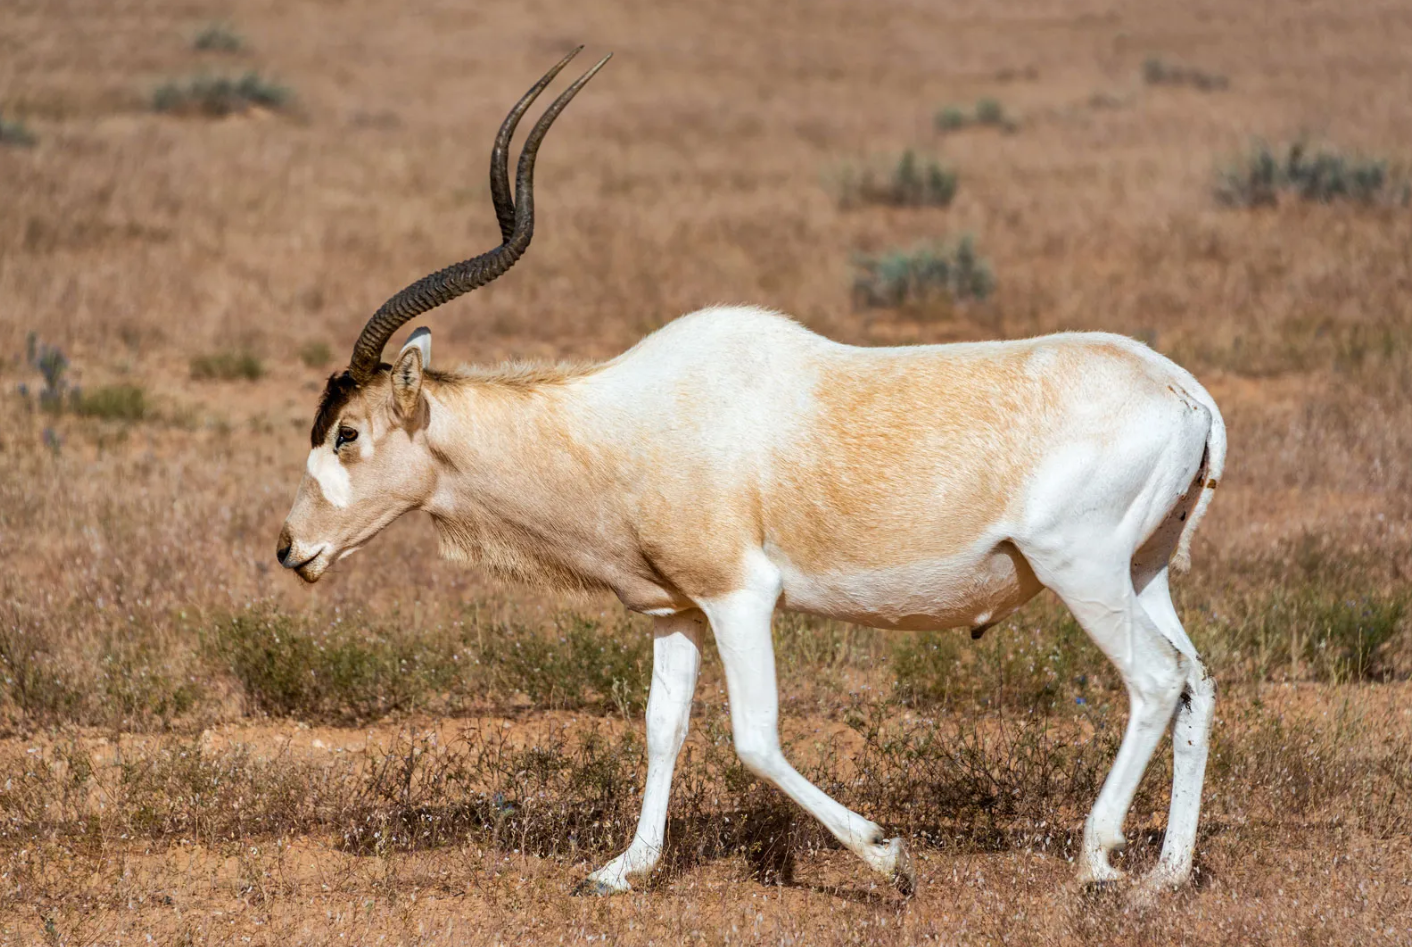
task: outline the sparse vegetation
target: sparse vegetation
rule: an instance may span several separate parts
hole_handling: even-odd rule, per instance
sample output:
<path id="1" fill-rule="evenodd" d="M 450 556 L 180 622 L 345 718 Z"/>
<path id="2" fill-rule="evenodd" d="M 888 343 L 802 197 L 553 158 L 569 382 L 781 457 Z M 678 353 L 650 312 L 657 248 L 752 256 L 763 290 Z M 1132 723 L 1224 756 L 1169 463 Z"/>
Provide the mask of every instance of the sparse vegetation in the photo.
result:
<path id="1" fill-rule="evenodd" d="M 975 107 L 974 118 L 975 123 L 984 126 L 1000 127 L 1006 124 L 1006 116 L 1002 105 L 998 100 L 991 98 L 983 98 L 978 100 Z"/>
<path id="2" fill-rule="evenodd" d="M 122 383 L 83 390 L 75 390 L 72 402 L 73 411 L 81 416 L 107 420 L 130 421 L 140 421 L 148 416 L 149 406 L 144 388 L 136 385 Z"/>
<path id="3" fill-rule="evenodd" d="M 332 360 L 332 352 L 328 344 L 320 340 L 312 340 L 302 345 L 299 350 L 299 357 L 302 363 L 308 368 L 319 369 L 324 367 Z"/>
<path id="4" fill-rule="evenodd" d="M 301 620 L 264 604 L 228 616 L 215 623 L 205 636 L 205 650 L 214 664 L 235 677 L 252 711 L 282 716 L 298 716 L 305 719 L 356 722 L 379 718 L 390 712 L 424 706 L 433 693 L 448 690 L 457 678 L 460 656 L 452 641 L 428 641 L 390 629 L 367 629 L 351 623 L 336 622 L 321 626 Z"/>
<path id="5" fill-rule="evenodd" d="M 265 370 L 262 360 L 252 352 L 243 349 L 239 350 L 222 350 L 193 357 L 190 362 L 190 375 L 193 380 L 218 380 L 222 381 L 239 380 L 255 381 L 264 376 Z"/>
<path id="6" fill-rule="evenodd" d="M 923 54 L 941 21 L 921 4 L 864 17 L 850 5 L 811 5 L 806 39 L 780 55 L 778 36 L 799 32 L 799 10 L 779 4 L 724 18 L 708 5 L 595 6 L 595 28 L 680 54 L 637 93 L 620 57 L 584 92 L 542 151 L 537 241 L 504 286 L 434 317 L 468 359 L 607 357 L 676 314 L 720 297 L 778 307 L 840 342 L 875 345 L 974 341 L 1097 328 L 1143 339 L 1208 385 L 1230 423 L 1230 461 L 1186 575 L 1172 577 L 1180 614 L 1219 688 L 1193 886 L 1137 908 L 1118 895 L 1082 896 L 1070 858 L 1127 719 L 1127 693 L 1048 593 L 985 633 L 896 633 L 793 615 L 775 621 L 782 732 L 789 761 L 833 796 L 912 842 L 922 890 L 906 904 L 734 755 L 724 674 L 710 638 L 672 793 L 664 868 L 612 903 L 568 896 L 575 883 L 631 839 L 644 778 L 643 698 L 652 631 L 608 597 L 519 588 L 440 560 L 423 514 L 409 516 L 308 589 L 271 557 L 298 476 L 322 377 L 344 357 L 368 309 L 420 273 L 497 242 L 481 162 L 502 106 L 489 90 L 460 128 L 435 129 L 431 115 L 466 104 L 431 30 L 401 29 L 393 56 L 374 33 L 402 10 L 372 3 L 241 6 L 235 22 L 251 44 L 292 25 L 307 36 L 291 83 L 314 82 L 309 122 L 126 116 L 123 88 L 146 98 L 166 78 L 295 67 L 289 43 L 255 57 L 189 48 L 215 6 L 24 3 L 22 42 L 5 44 L 3 114 L 39 146 L 0 148 L 0 387 L 12 394 L 0 438 L 0 941 L 12 943 L 530 943 L 1067 944 L 1399 943 L 1409 939 L 1412 817 L 1412 339 L 1406 198 L 1405 30 L 1374 5 L 1224 5 L 1216 22 L 1153 3 L 1105 10 L 971 10 L 955 35 L 971 50 L 956 71 Z M 852 247 L 876 253 L 971 229 L 1005 285 L 981 306 L 934 300 L 854 313 L 836 305 Z M 886 186 L 905 145 L 965 179 L 949 209 L 839 211 L 813 171 L 823 158 L 882 150 L 877 181 Z M 1166 826 L 1173 744 L 1164 733 L 1113 860 L 1135 878 L 1155 864 Z M 523 90 L 566 3 L 496 14 L 509 97 Z M 1143 82 L 1146 52 L 1196 50 L 1197 34 L 1216 38 L 1237 94 Z M 190 380 L 189 356 L 250 347 L 268 370 L 255 382 Z M 1236 128 L 1320 131 L 1288 174 L 1289 138 L 1275 137 L 1251 187 Z M 119 381 L 144 390 L 144 425 L 80 416 L 79 406 Z M 1276 203 L 1276 213 L 1203 209 L 1226 157 L 1236 207 Z M 983 93 L 1022 120 L 1014 137 L 973 121 Z M 306 341 L 327 340 L 332 356 L 319 372 L 301 366 Z M 964 525 L 942 497 L 930 512 L 940 536 Z M 1022 89 L 996 68 L 1030 63 L 1044 78 Z M 934 140 L 909 139 L 952 99 Z M 728 50 L 729 81 L 702 82 Z M 888 477 L 887 461 L 842 473 Z"/>
<path id="7" fill-rule="evenodd" d="M 935 127 L 941 131 L 956 131 L 970 123 L 971 119 L 967 112 L 960 107 L 953 105 L 948 105 L 938 111 L 935 118 Z"/>
<path id="8" fill-rule="evenodd" d="M 1120 684 L 1107 663 L 1066 610 L 1050 602 L 1041 602 L 985 633 L 981 640 L 972 643 L 964 631 L 935 632 L 899 637 L 893 647 L 891 665 L 896 677 L 895 694 L 902 702 L 915 707 L 938 707 L 967 711 L 1002 708 L 1029 713 L 1050 714 L 1078 711 L 1091 704 L 1098 692 L 1115 693 Z"/>
<path id="9" fill-rule="evenodd" d="M 1006 132 L 1012 132 L 1018 129 L 1018 122 L 1006 112 L 1001 102 L 995 98 L 985 97 L 977 100 L 973 109 L 969 110 L 954 104 L 945 106 L 938 110 L 934 118 L 934 127 L 940 132 L 954 132 L 971 126 L 997 128 Z"/>
<path id="10" fill-rule="evenodd" d="M 245 42 L 242 36 L 228 25 L 216 23 L 206 26 L 197 34 L 193 41 L 193 48 L 199 51 L 206 51 L 228 53 L 234 53 L 242 51 L 245 47 Z"/>
<path id="11" fill-rule="evenodd" d="M 566 709 L 597 708 L 600 712 L 615 709 L 625 714 L 635 713 L 645 702 L 650 669 L 650 635 L 642 631 L 614 634 L 595 622 L 569 615 L 556 626 L 555 634 L 548 636 L 521 628 L 503 627 L 486 636 L 476 652 L 484 681 L 501 694 L 522 693 L 536 705 Z"/>
<path id="12" fill-rule="evenodd" d="M 1306 202 L 1327 203 L 1345 201 L 1367 205 L 1378 204 L 1406 206 L 1412 196 L 1412 184 L 1404 174 L 1395 173 L 1388 160 L 1349 155 L 1327 148 L 1312 148 L 1307 142 L 1297 141 L 1281 148 L 1259 142 L 1238 159 L 1217 169 L 1215 192 L 1217 201 L 1227 206 L 1248 208 L 1275 205 L 1286 195 Z"/>
<path id="13" fill-rule="evenodd" d="M 979 257 L 969 235 L 950 245 L 930 243 L 907 250 L 895 250 L 876 256 L 861 256 L 855 259 L 856 273 L 853 286 L 854 308 L 893 308 L 943 297 L 954 301 L 985 300 L 993 290 L 995 283 L 989 264 Z"/>
<path id="14" fill-rule="evenodd" d="M 1172 63 L 1157 57 L 1150 57 L 1144 61 L 1141 72 L 1144 81 L 1149 85 L 1188 86 L 1203 91 L 1220 91 L 1229 88 L 1228 78 L 1224 75 L 1207 72 L 1197 68 Z"/>
<path id="15" fill-rule="evenodd" d="M 287 88 L 272 82 L 252 71 L 235 78 L 223 76 L 201 76 L 165 83 L 154 92 L 151 105 L 155 111 L 186 115 L 200 115 L 208 117 L 220 117 L 245 112 L 256 107 L 271 110 L 279 110 L 289 106 L 293 96 Z"/>
<path id="16" fill-rule="evenodd" d="M 650 634 L 616 632 L 581 617 L 565 616 L 551 634 L 512 625 L 478 629 L 474 641 L 444 630 L 421 631 L 392 624 L 374 628 L 357 621 L 320 622 L 298 617 L 267 604 L 253 606 L 220 619 L 204 635 L 204 651 L 216 667 L 235 678 L 251 712 L 346 723 L 375 720 L 397 711 L 432 706 L 445 710 L 467 700 L 509 702 L 522 696 L 538 707 L 634 714 L 644 705 L 650 663 Z"/>
<path id="17" fill-rule="evenodd" d="M 867 167 L 846 170 L 841 177 L 838 189 L 840 206 L 846 208 L 867 204 L 901 207 L 945 207 L 951 203 L 957 190 L 957 175 L 943 166 L 936 158 L 920 155 L 909 148 L 885 167 Z"/>
<path id="18" fill-rule="evenodd" d="M 36 333 L 29 332 L 26 339 L 26 361 L 30 368 L 40 373 L 43 383 L 37 394 L 37 403 L 42 410 L 52 413 L 61 412 L 72 393 L 66 375 L 71 362 L 60 348 L 40 342 Z M 18 390 L 22 398 L 29 400 L 31 394 L 28 384 L 20 383 Z"/>
<path id="19" fill-rule="evenodd" d="M 37 138 L 22 121 L 4 118 L 3 114 L 0 114 L 0 146 L 25 147 L 31 147 L 37 143 Z"/>

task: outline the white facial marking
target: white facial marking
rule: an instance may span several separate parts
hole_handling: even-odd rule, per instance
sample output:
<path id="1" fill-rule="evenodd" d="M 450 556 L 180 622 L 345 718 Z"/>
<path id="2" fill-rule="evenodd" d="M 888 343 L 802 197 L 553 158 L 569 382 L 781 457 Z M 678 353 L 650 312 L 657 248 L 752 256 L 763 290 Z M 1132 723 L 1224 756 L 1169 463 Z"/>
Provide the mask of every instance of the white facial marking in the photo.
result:
<path id="1" fill-rule="evenodd" d="M 325 499 L 336 508 L 347 508 L 351 499 L 351 488 L 350 479 L 347 471 L 340 462 L 335 452 L 324 445 L 311 450 L 306 466 L 307 472 L 319 487 Z"/>

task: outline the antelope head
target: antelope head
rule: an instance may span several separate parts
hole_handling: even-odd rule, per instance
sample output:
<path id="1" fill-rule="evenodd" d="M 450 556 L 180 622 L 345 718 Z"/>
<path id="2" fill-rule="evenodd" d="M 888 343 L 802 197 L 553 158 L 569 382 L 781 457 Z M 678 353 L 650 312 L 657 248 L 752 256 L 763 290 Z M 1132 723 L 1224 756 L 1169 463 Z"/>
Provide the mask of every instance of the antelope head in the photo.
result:
<path id="1" fill-rule="evenodd" d="M 532 184 L 536 153 L 549 127 L 586 82 L 609 60 L 607 56 L 572 84 L 549 107 L 528 134 L 519 157 L 513 198 L 510 189 L 507 164 L 509 144 L 521 116 L 580 48 L 563 58 L 518 101 L 501 125 L 492 149 L 490 179 L 492 199 L 502 236 L 500 247 L 426 276 L 388 299 L 367 323 L 357 341 L 348 369 L 329 378 L 314 420 L 306 469 L 278 539 L 277 556 L 282 566 L 293 569 L 307 582 L 317 581 L 332 563 L 358 549 L 399 516 L 426 503 L 435 487 L 435 462 L 426 437 L 436 408 L 422 388 L 430 360 L 430 332 L 422 327 L 414 331 L 392 364 L 381 362 L 384 346 L 401 326 L 420 314 L 496 279 L 516 263 L 531 241 L 534 225 Z"/>

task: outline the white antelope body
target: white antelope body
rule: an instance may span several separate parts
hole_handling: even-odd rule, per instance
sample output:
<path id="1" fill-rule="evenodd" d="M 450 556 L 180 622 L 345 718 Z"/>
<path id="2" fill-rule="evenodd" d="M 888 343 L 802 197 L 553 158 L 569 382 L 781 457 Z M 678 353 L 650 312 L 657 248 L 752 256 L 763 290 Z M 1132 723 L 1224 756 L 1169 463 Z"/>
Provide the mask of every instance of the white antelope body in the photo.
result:
<path id="1" fill-rule="evenodd" d="M 672 770 L 686 734 L 704 627 L 714 634 L 725 672 L 736 748 L 743 762 L 816 817 L 847 847 L 907 891 L 914 879 L 904 844 L 828 797 L 793 769 L 780 750 L 771 620 L 778 608 L 892 628 L 986 628 L 1047 587 L 1057 594 L 1121 673 L 1130 694 L 1131 716 L 1118 756 L 1085 827 L 1079 877 L 1100 884 L 1120 877 L 1108 860 L 1142 774 L 1169 721 L 1174 731 L 1174 775 L 1167 835 L 1148 886 L 1179 885 L 1190 873 L 1215 691 L 1169 599 L 1168 563 L 1184 564 L 1192 533 L 1222 472 L 1226 434 L 1217 406 L 1192 375 L 1137 342 L 1107 334 L 1064 334 L 1023 341 L 869 349 L 831 342 L 778 315 L 754 308 L 714 308 L 678 319 L 611 362 L 580 368 L 503 369 L 450 375 L 429 370 L 430 336 L 418 329 L 390 367 L 376 359 L 391 332 L 416 314 L 478 284 L 532 223 L 527 180 L 542 131 L 588 76 L 559 98 L 531 134 L 521 157 L 517 206 L 510 207 L 502 147 L 522 111 L 562 63 L 511 112 L 493 154 L 492 188 L 506 243 L 428 290 L 425 279 L 388 302 L 364 331 L 349 371 L 330 380 L 314 429 L 307 471 L 280 539 L 279 560 L 310 581 L 409 509 L 431 513 L 445 554 L 540 583 L 612 590 L 629 609 L 655 616 L 654 666 L 647 713 L 648 774 L 639 826 L 628 849 L 588 878 L 588 891 L 619 892 L 655 865 L 662 849 Z"/>

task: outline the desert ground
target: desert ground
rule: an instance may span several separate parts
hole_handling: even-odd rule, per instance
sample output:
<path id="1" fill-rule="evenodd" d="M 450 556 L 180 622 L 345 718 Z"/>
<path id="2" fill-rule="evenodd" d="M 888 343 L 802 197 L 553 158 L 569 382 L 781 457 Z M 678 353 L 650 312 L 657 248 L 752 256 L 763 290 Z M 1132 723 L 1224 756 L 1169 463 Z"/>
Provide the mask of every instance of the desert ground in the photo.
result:
<path id="1" fill-rule="evenodd" d="M 0 669 L 0 944 L 960 943 L 1408 944 L 1412 938 L 1412 219 L 1407 189 L 1412 121 L 1412 3 L 968 2 L 466 3 L 7 0 L 0 8 Z M 439 560 L 430 522 L 410 514 L 312 588 L 274 562 L 275 538 L 301 475 L 318 394 L 378 304 L 413 278 L 498 244 L 485 169 L 504 110 L 554 61 L 577 44 L 615 57 L 560 118 L 538 160 L 535 243 L 503 280 L 430 314 L 438 364 L 607 359 L 680 314 L 721 301 L 768 305 L 835 339 L 862 345 L 994 339 L 1087 328 L 1133 335 L 1192 370 L 1220 403 L 1230 432 L 1227 471 L 1176 593 L 1183 619 L 1220 685 L 1194 882 L 1153 904 L 1075 884 L 1078 837 L 1127 715 L 1118 678 L 1048 593 L 974 643 L 964 632 L 890 633 L 782 615 L 775 626 L 788 755 L 828 792 L 912 841 L 921 885 L 905 900 L 734 760 L 719 659 L 708 653 L 677 778 L 664 863 L 637 891 L 611 899 L 571 898 L 573 884 L 628 843 L 640 799 L 651 626 L 609 597 L 547 594 Z M 969 235 L 985 284 L 944 280 L 877 292 L 867 260 L 934 245 L 943 256 Z M 1140 875 L 1161 848 L 1172 760 L 1164 741 L 1141 788 L 1118 864 Z"/>

